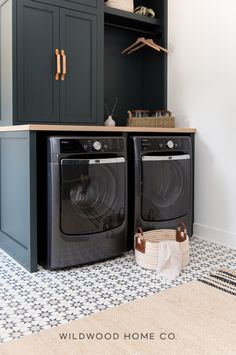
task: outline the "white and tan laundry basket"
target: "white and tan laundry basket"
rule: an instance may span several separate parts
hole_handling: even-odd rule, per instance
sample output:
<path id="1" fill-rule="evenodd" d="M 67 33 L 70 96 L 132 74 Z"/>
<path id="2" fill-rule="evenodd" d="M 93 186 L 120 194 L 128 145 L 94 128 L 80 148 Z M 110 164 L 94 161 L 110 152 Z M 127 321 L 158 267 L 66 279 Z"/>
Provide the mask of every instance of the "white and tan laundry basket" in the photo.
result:
<path id="1" fill-rule="evenodd" d="M 109 0 L 105 1 L 105 3 L 106 6 L 118 9 L 125 11 L 132 12 L 134 12 L 134 1 L 132 0 Z"/>
<path id="2" fill-rule="evenodd" d="M 171 229 L 159 229 L 143 232 L 141 228 L 138 229 L 135 235 L 134 240 L 135 258 L 138 265 L 146 269 L 155 270 L 157 269 L 158 259 L 158 246 L 161 241 L 176 240 L 179 244 L 180 251 L 182 256 L 182 269 L 189 264 L 189 239 L 185 225 L 181 222 L 178 226 L 177 230 Z"/>

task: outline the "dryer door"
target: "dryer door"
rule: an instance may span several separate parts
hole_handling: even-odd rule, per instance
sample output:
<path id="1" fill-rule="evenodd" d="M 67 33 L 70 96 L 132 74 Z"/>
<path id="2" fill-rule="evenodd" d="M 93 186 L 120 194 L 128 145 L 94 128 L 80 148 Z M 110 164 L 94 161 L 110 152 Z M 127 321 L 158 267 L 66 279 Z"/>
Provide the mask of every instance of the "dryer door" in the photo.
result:
<path id="1" fill-rule="evenodd" d="M 190 210 L 191 196 L 191 175 L 190 154 L 185 155 L 155 156 L 142 156 L 142 218 L 147 221 L 163 221 L 178 218 L 185 215 Z"/>
<path id="2" fill-rule="evenodd" d="M 125 160 L 122 156 L 118 158 L 94 159 L 61 159 L 61 215 L 60 222 L 61 230 L 64 234 L 71 235 L 81 235 L 92 234 L 113 229 L 123 224 L 125 217 L 126 176 Z"/>

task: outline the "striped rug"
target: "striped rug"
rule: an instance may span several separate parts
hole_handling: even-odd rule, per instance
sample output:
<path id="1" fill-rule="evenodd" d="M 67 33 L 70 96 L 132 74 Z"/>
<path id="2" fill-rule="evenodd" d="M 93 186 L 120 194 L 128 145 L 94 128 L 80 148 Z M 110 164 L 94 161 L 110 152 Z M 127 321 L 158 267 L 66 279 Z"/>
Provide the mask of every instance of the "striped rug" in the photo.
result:
<path id="1" fill-rule="evenodd" d="M 212 272 L 209 276 L 201 277 L 199 281 L 190 282 L 144 298 L 103 311 L 97 313 L 72 322 L 0 345 L 0 355 L 7 355 L 130 355 L 236 355 L 236 323 L 235 319 L 236 311 L 236 289 L 235 284 L 236 272 L 231 270 L 219 270 Z"/>
<path id="2" fill-rule="evenodd" d="M 205 284 L 213 287 L 217 289 L 225 292 L 232 295 L 236 296 L 236 271 L 234 270 L 221 269 L 213 272 L 208 276 L 201 277 L 198 281 L 199 281 Z"/>

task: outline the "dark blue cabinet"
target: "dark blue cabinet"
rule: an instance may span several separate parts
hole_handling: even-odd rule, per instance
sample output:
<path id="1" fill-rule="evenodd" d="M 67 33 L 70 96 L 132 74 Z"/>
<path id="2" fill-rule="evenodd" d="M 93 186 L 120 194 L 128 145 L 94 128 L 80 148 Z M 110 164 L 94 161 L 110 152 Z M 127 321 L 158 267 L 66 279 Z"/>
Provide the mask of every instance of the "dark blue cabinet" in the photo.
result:
<path id="1" fill-rule="evenodd" d="M 97 1 L 101 1 L 99 0 L 65 0 L 71 2 L 71 3 L 82 4 L 84 5 L 96 7 L 97 5 Z"/>
<path id="2" fill-rule="evenodd" d="M 96 76 L 97 70 L 97 65 L 96 19 L 96 15 L 79 12 L 65 9 L 60 9 L 60 46 L 61 50 L 65 50 L 66 62 L 66 72 L 64 80 L 60 80 L 60 114 L 64 123 L 74 123 L 78 122 L 78 115 L 80 118 L 80 123 L 93 124 L 97 124 L 97 98 L 96 100 L 97 84 Z M 62 68 L 64 59 L 62 57 Z"/>
<path id="3" fill-rule="evenodd" d="M 37 152 L 36 141 L 36 132 L 23 131 L 25 132 L 0 132 L 0 248 L 4 250 L 28 270 L 33 272 L 37 270 L 37 180 L 36 176 L 37 172 L 36 150 Z"/>
<path id="4" fill-rule="evenodd" d="M 101 93 L 98 86 L 101 81 L 103 66 L 99 52 L 102 51 L 102 23 L 98 18 L 98 10 L 96 6 L 96 1 L 90 0 L 86 7 L 83 0 L 36 1 L 30 0 L 6 0 L 0 7 L 1 18 L 5 15 L 8 26 L 1 25 L 1 31 L 8 42 L 7 53 L 6 49 L 6 43 L 0 43 L 0 59 L 3 64 L 0 69 L 1 78 L 8 64 L 12 70 L 13 75 L 12 79 L 10 70 L 4 74 L 10 86 L 3 89 L 0 93 L 0 124 L 50 123 L 81 124 L 99 124 L 103 119 L 101 100 Z"/>
<path id="5" fill-rule="evenodd" d="M 58 122 L 60 117 L 59 106 L 59 81 L 56 81 L 54 73 L 56 69 L 55 56 L 55 49 L 59 47 L 59 8 L 52 6 L 34 2 L 27 0 L 17 2 L 17 13 L 18 17 L 17 28 L 17 88 L 17 99 L 18 105 L 17 109 L 16 122 L 22 123 L 29 122 Z"/>

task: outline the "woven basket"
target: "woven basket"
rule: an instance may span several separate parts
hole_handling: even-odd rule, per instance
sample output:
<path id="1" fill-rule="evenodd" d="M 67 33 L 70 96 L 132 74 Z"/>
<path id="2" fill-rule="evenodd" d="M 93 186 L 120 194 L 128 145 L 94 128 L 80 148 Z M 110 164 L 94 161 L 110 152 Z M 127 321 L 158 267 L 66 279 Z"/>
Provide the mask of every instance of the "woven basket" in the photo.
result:
<path id="1" fill-rule="evenodd" d="M 132 0 L 109 0 L 105 1 L 105 3 L 106 6 L 118 9 L 125 11 L 132 12 L 134 11 L 134 1 Z"/>
<path id="2" fill-rule="evenodd" d="M 127 126 L 140 127 L 157 127 L 170 128 L 174 128 L 175 126 L 175 121 L 174 117 L 161 118 L 151 117 L 145 117 L 141 118 L 128 118 Z"/>
<path id="3" fill-rule="evenodd" d="M 158 263 L 158 246 L 159 242 L 169 240 L 176 240 L 179 244 L 180 251 L 182 255 L 182 268 L 186 267 L 189 263 L 189 238 L 187 234 L 186 228 L 184 225 L 184 231 L 182 231 L 181 227 L 183 224 L 181 223 L 176 230 L 168 229 L 160 229 L 143 232 L 140 227 L 135 235 L 134 242 L 135 256 L 137 264 L 145 269 L 156 270 Z M 183 241 L 179 240 L 183 239 Z"/>
<path id="4" fill-rule="evenodd" d="M 153 112 L 155 116 L 151 116 L 152 111 L 150 111 L 150 117 L 149 115 L 149 110 L 145 111 L 146 110 L 135 110 L 133 111 L 128 111 L 128 119 L 127 126 L 140 127 L 157 127 L 170 128 L 174 128 L 175 126 L 175 120 L 170 111 L 164 110 L 157 110 Z M 134 117 L 138 114 L 138 115 L 142 115 L 145 117 Z M 146 117 L 145 114 L 148 114 Z"/>

